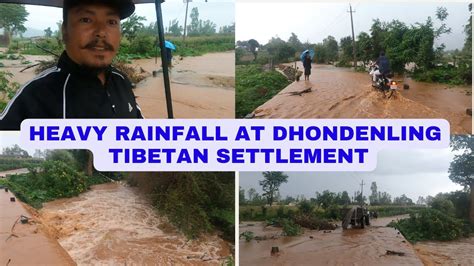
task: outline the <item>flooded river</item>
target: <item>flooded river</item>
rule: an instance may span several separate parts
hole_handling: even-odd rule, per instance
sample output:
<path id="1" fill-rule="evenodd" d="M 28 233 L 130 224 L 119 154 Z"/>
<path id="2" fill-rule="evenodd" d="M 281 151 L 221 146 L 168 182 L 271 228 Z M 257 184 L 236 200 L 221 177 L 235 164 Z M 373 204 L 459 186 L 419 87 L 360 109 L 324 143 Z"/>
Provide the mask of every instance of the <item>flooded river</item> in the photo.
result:
<path id="1" fill-rule="evenodd" d="M 101 264 L 118 265 L 171 265 L 176 264 L 183 265 L 190 265 L 211 264 L 220 265 L 230 253 L 230 248 L 224 241 L 216 236 L 206 236 L 197 240 L 187 240 L 182 234 L 178 232 L 162 218 L 158 216 L 155 209 L 134 189 L 117 183 L 111 183 L 95 186 L 89 191 L 74 198 L 57 200 L 46 204 L 40 212 L 40 219 L 50 227 L 50 233 L 56 237 L 61 245 L 79 265 Z"/>
<path id="2" fill-rule="evenodd" d="M 338 68 L 328 65 L 314 65 L 309 81 L 301 81 L 292 83 L 273 98 L 256 109 L 254 113 L 256 118 L 444 118 L 450 122 L 452 133 L 472 133 L 472 117 L 466 114 L 466 109 L 472 106 L 471 87 L 461 86 L 451 86 L 444 84 L 417 82 L 408 78 L 396 77 L 394 78 L 401 83 L 402 88 L 404 83 L 410 85 L 408 90 L 401 89 L 394 97 L 387 99 L 378 91 L 371 87 L 370 76 L 366 73 L 358 73 L 346 68 Z M 311 92 L 305 93 L 300 96 L 291 94 L 290 92 L 301 91 L 311 87 Z"/>
<path id="3" fill-rule="evenodd" d="M 363 229 L 354 229 L 342 230 L 339 226 L 337 230 L 327 231 L 305 230 L 304 235 L 293 237 L 281 237 L 281 228 L 264 227 L 262 223 L 243 222 L 240 227 L 240 232 L 251 231 L 257 236 L 266 236 L 269 240 L 245 242 L 245 240 L 240 240 L 240 265 L 247 265 L 423 265 L 412 247 L 397 230 L 384 226 L 392 220 L 403 216 L 381 218 L 371 221 L 372 225 Z M 271 256 L 271 250 L 272 246 L 279 246 L 280 255 Z M 387 251 L 403 252 L 404 256 L 388 255 Z"/>

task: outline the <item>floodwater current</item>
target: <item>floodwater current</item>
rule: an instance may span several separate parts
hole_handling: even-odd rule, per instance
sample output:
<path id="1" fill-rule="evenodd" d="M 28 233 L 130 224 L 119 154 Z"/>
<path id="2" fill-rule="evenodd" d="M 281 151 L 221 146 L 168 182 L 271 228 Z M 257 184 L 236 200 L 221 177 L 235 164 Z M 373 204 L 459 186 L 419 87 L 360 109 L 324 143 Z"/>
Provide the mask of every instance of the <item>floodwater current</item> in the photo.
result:
<path id="1" fill-rule="evenodd" d="M 56 237 L 61 245 L 70 255 L 78 265 L 102 264 L 115 265 L 198 265 L 204 264 L 220 265 L 230 253 L 230 249 L 227 243 L 215 235 L 204 236 L 196 240 L 189 240 L 183 235 L 174 229 L 164 218 L 160 217 L 146 198 L 135 189 L 119 183 L 110 183 L 95 186 L 89 191 L 74 198 L 57 200 L 47 203 L 40 212 L 40 219 L 50 227 L 50 234 Z"/>
<path id="2" fill-rule="evenodd" d="M 267 240 L 254 240 L 247 242 L 241 238 L 240 243 L 240 265 L 369 265 L 474 265 L 474 237 L 442 242 L 423 241 L 412 245 L 395 229 L 386 226 L 390 221 L 408 217 L 408 215 L 388 217 L 372 219 L 371 225 L 363 229 L 353 229 L 343 230 L 339 227 L 335 230 L 318 231 L 314 230 L 306 230 L 302 236 L 288 237 L 281 236 L 282 229 L 266 225 L 260 222 L 242 222 L 240 226 L 240 232 L 251 231 L 256 235 Z M 278 247 L 280 251 L 276 256 L 271 255 L 271 247 Z"/>
<path id="3" fill-rule="evenodd" d="M 355 72 L 349 69 L 336 67 L 329 65 L 313 65 L 312 73 L 309 81 L 294 82 L 288 86 L 271 99 L 254 110 L 255 118 L 442 118 L 449 121 L 451 128 L 451 133 L 464 134 L 472 132 L 472 116 L 467 114 L 467 109 L 472 107 L 472 88 L 468 86 L 450 86 L 445 84 L 418 82 L 406 77 L 395 76 L 394 80 L 398 81 L 400 89 L 390 99 L 371 86 L 371 78 L 368 73 Z M 311 87 L 309 92 L 298 95 L 293 92 L 301 92 Z M 408 85 L 409 89 L 403 89 L 404 84 Z M 297 62 L 301 70 L 301 63 Z"/>

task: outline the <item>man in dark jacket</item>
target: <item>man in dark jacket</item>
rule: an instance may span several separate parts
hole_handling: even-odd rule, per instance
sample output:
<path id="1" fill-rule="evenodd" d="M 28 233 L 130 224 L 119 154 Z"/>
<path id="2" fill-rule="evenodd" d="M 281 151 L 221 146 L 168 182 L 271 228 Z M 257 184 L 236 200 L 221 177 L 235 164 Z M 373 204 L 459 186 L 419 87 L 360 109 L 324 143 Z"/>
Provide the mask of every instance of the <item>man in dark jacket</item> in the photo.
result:
<path id="1" fill-rule="evenodd" d="M 370 73 L 373 73 L 373 82 L 375 82 L 376 81 L 378 76 L 382 75 L 386 75 L 390 73 L 391 73 L 390 64 L 390 63 L 384 52 L 380 52 L 380 55 L 374 64 L 378 66 L 378 70 L 376 70 Z"/>
<path id="2" fill-rule="evenodd" d="M 34 79 L 24 85 L 10 101 L 0 117 L 0 130 L 19 130 L 21 122 L 28 118 L 142 118 L 141 112 L 135 100 L 131 83 L 125 75 L 111 66 L 112 61 L 118 51 L 121 37 L 120 20 L 129 16 L 134 12 L 135 6 L 130 0 L 64 0 L 62 34 L 66 49 L 60 57 L 57 66 L 44 71 Z"/>
<path id="3" fill-rule="evenodd" d="M 376 60 L 375 64 L 378 65 L 380 74 L 386 75 L 387 74 L 391 72 L 390 65 L 390 63 L 384 52 L 382 51 L 380 54 L 379 58 Z"/>

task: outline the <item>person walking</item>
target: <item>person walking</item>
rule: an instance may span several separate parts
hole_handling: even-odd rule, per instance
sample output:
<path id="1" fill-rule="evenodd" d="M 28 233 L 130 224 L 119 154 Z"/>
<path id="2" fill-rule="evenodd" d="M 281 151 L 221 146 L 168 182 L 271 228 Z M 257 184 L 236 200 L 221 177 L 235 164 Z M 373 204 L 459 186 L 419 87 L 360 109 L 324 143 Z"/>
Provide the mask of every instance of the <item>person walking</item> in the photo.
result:
<path id="1" fill-rule="evenodd" d="M 304 70 L 305 80 L 305 81 L 309 81 L 309 77 L 311 74 L 311 57 L 309 53 L 307 53 L 303 61 Z"/>

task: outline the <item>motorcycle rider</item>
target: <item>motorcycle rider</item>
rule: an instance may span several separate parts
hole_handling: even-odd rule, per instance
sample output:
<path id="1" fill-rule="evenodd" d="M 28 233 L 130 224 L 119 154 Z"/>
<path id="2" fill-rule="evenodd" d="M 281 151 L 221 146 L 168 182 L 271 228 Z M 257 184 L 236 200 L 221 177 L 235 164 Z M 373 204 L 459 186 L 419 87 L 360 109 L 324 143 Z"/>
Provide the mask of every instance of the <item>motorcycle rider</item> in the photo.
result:
<path id="1" fill-rule="evenodd" d="M 382 51 L 381 50 L 380 55 L 374 64 L 378 66 L 378 69 L 374 71 L 373 72 L 373 79 L 374 83 L 376 81 L 378 76 L 382 75 L 386 75 L 390 73 L 391 71 L 390 67 L 390 63 L 388 59 L 385 55 L 384 51 Z"/>

